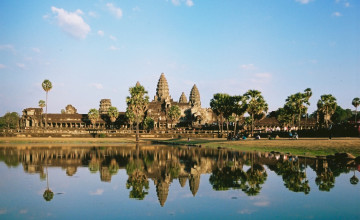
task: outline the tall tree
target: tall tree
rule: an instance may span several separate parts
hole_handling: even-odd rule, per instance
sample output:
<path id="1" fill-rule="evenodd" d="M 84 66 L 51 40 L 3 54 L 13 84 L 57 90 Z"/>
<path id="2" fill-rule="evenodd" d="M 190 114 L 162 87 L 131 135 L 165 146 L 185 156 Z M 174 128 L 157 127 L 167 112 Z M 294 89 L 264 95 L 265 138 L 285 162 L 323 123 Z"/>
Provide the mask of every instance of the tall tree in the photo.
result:
<path id="1" fill-rule="evenodd" d="M 336 98 L 330 94 L 325 94 L 321 96 L 320 101 L 319 99 L 317 105 L 318 109 L 318 113 L 320 113 L 326 125 L 326 127 L 329 127 L 329 124 L 331 117 L 334 113 L 336 109 L 337 105 Z"/>
<path id="2" fill-rule="evenodd" d="M 275 112 L 276 116 L 275 116 L 282 126 L 289 126 L 292 122 L 293 119 L 292 110 L 288 108 L 290 107 L 286 105 L 282 108 L 280 108 Z"/>
<path id="3" fill-rule="evenodd" d="M 306 99 L 309 104 L 307 105 L 310 105 L 310 102 L 309 101 L 312 95 L 312 93 L 311 88 L 308 88 L 304 90 L 305 95 Z M 304 113 L 306 117 L 305 126 L 306 127 L 308 116 L 307 110 L 308 110 L 306 107 L 306 111 Z"/>
<path id="4" fill-rule="evenodd" d="M 339 106 L 337 106 L 335 110 L 333 115 L 331 117 L 331 121 L 335 123 L 345 123 L 350 119 L 351 119 L 353 115 L 351 110 L 349 109 L 344 109 Z"/>
<path id="5" fill-rule="evenodd" d="M 19 122 L 20 118 L 18 114 L 19 113 L 14 112 L 10 113 L 11 112 L 7 112 L 4 116 L 0 118 L 0 127 L 7 127 L 7 129 L 13 129 L 18 127 Z"/>
<path id="6" fill-rule="evenodd" d="M 94 108 L 93 108 L 91 109 L 90 109 L 88 113 L 88 117 L 90 120 L 93 126 L 94 129 L 96 123 L 99 118 L 100 115 L 98 110 Z"/>
<path id="7" fill-rule="evenodd" d="M 310 88 L 308 88 L 304 90 L 304 93 L 298 93 L 290 95 L 286 100 L 286 102 L 284 108 L 286 107 L 287 111 L 292 115 L 292 120 L 293 126 L 295 123 L 295 119 L 297 116 L 298 128 L 300 128 L 301 124 L 301 117 L 305 114 L 307 113 L 307 109 L 310 104 L 309 100 L 312 95 L 312 92 Z"/>
<path id="8" fill-rule="evenodd" d="M 210 106 L 213 112 L 217 115 L 218 120 L 219 132 L 221 129 L 221 134 L 223 131 L 223 121 L 224 117 L 223 108 L 223 102 L 224 96 L 228 95 L 227 94 L 217 93 L 215 94 L 214 94 L 212 99 L 210 101 Z"/>
<path id="9" fill-rule="evenodd" d="M 222 108 L 224 119 L 226 120 L 227 130 L 227 134 L 229 134 L 229 125 L 230 119 L 232 116 L 235 110 L 236 100 L 239 99 L 235 96 L 232 96 L 225 94 L 222 100 Z"/>
<path id="10" fill-rule="evenodd" d="M 357 123 L 357 108 L 360 104 L 360 98 L 357 97 L 352 100 L 352 104 L 355 108 L 355 123 Z"/>
<path id="11" fill-rule="evenodd" d="M 225 118 L 227 125 L 227 130 L 229 133 L 229 126 L 228 128 L 229 120 L 229 119 L 233 112 L 234 104 L 234 100 L 230 95 L 222 93 L 216 93 L 218 94 L 214 94 L 214 95 L 210 102 L 210 106 L 214 113 L 218 116 L 219 124 L 219 129 L 221 129 L 221 134 L 223 131 L 223 124 Z"/>
<path id="12" fill-rule="evenodd" d="M 132 132 L 133 128 L 133 124 L 135 119 L 135 115 L 134 114 L 129 108 L 128 106 L 125 113 L 125 115 L 126 119 L 130 126 L 130 129 Z"/>
<path id="13" fill-rule="evenodd" d="M 129 88 L 130 96 L 127 97 L 126 100 L 129 111 L 130 110 L 134 113 L 134 117 L 136 125 L 136 141 L 139 141 L 139 125 L 144 119 L 145 112 L 147 109 L 149 101 L 149 97 L 147 95 L 148 92 L 145 89 L 138 81 L 135 86 Z"/>
<path id="14" fill-rule="evenodd" d="M 110 116 L 110 122 L 111 120 L 112 124 L 115 122 L 119 115 L 118 109 L 115 107 L 111 106 L 110 108 L 109 106 L 108 112 L 109 118 Z M 113 124 L 112 127 L 114 127 Z"/>
<path id="15" fill-rule="evenodd" d="M 233 102 L 233 108 L 232 112 L 234 115 L 234 134 L 236 134 L 236 131 L 238 120 L 245 114 L 248 107 L 247 104 L 247 96 L 232 96 Z"/>
<path id="16" fill-rule="evenodd" d="M 50 201 L 53 199 L 54 193 L 50 190 L 49 186 L 48 175 L 47 160 L 46 163 L 46 175 L 47 187 L 43 194 L 43 199 L 44 197 L 45 201 L 49 202 Z"/>
<path id="17" fill-rule="evenodd" d="M 154 119 L 151 119 L 153 118 L 147 116 L 144 121 L 144 129 L 148 130 L 149 131 L 154 128 Z"/>
<path id="18" fill-rule="evenodd" d="M 47 126 L 47 116 L 48 100 L 48 92 L 52 89 L 52 85 L 51 81 L 50 81 L 47 79 L 45 79 L 42 83 L 42 87 L 43 89 L 46 93 L 46 109 L 45 124 L 45 129 Z"/>
<path id="19" fill-rule="evenodd" d="M 115 122 L 117 118 L 119 115 L 118 109 L 115 107 L 111 106 L 110 108 L 109 106 L 108 113 L 108 114 L 110 118 L 111 122 Z"/>
<path id="20" fill-rule="evenodd" d="M 42 111 L 43 113 L 43 109 L 46 105 L 44 100 L 39 100 L 39 103 L 38 104 Z M 41 114 L 41 128 L 43 124 L 43 117 Z"/>
<path id="21" fill-rule="evenodd" d="M 255 117 L 261 117 L 262 115 L 265 116 L 265 114 L 268 110 L 268 105 L 261 94 L 261 92 L 257 90 L 249 90 L 243 95 L 246 96 L 248 101 L 247 106 L 247 111 L 251 117 L 251 125 L 252 137 L 254 134 L 254 127 Z"/>
<path id="22" fill-rule="evenodd" d="M 173 122 L 178 120 L 180 118 L 181 114 L 181 113 L 180 109 L 178 105 L 175 105 L 171 106 L 168 112 L 168 116 L 171 122 L 171 127 L 173 126 Z"/>

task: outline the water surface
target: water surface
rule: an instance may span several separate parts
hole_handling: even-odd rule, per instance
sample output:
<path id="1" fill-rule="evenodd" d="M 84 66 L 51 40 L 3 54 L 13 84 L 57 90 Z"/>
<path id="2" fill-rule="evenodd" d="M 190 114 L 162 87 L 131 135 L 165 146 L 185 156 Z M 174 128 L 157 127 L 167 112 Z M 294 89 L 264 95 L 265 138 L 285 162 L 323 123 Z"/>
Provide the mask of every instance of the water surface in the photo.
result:
<path id="1" fill-rule="evenodd" d="M 16 147 L 0 148 L 0 173 L 2 177 L 0 183 L 0 219 L 70 219 L 167 218 L 186 218 L 233 219 L 237 218 L 256 219 L 360 219 L 360 213 L 358 201 L 360 197 L 360 186 L 358 182 L 360 165 L 353 160 L 330 157 L 320 157 L 314 158 L 276 153 L 241 152 L 233 150 L 159 146 L 85 147 L 51 146 L 47 147 L 24 146 Z"/>

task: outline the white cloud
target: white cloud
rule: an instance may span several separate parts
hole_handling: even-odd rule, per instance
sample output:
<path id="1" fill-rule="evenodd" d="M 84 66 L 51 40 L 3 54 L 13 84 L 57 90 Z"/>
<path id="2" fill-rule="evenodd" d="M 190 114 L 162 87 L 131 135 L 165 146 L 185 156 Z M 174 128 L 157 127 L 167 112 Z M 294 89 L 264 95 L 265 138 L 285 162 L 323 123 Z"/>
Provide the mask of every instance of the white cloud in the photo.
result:
<path id="1" fill-rule="evenodd" d="M 194 4 L 192 0 L 186 0 L 186 5 L 190 7 L 192 7 Z"/>
<path id="2" fill-rule="evenodd" d="M 102 195 L 104 191 L 103 189 L 98 189 L 94 192 L 90 192 L 90 195 Z"/>
<path id="3" fill-rule="evenodd" d="M 21 63 L 16 63 L 17 66 L 22 69 L 25 69 L 25 64 Z"/>
<path id="4" fill-rule="evenodd" d="M 339 12 L 335 12 L 331 15 L 337 17 L 339 17 L 343 15 Z"/>
<path id="5" fill-rule="evenodd" d="M 82 10 L 78 9 L 74 12 L 79 15 L 83 15 L 84 13 L 83 14 Z"/>
<path id="6" fill-rule="evenodd" d="M 117 39 L 115 36 L 111 35 L 109 37 L 111 40 L 116 41 Z"/>
<path id="7" fill-rule="evenodd" d="M 123 13 L 121 8 L 118 8 L 111 3 L 107 3 L 106 5 L 110 11 L 112 13 L 118 18 L 120 19 L 121 17 L 122 19 Z"/>
<path id="8" fill-rule="evenodd" d="M 103 89 L 103 85 L 99 83 L 94 83 L 90 84 L 90 86 L 95 88 L 98 89 Z"/>
<path id="9" fill-rule="evenodd" d="M 245 64 L 241 65 L 241 68 L 245 70 L 253 70 L 257 69 L 255 65 L 253 64 Z"/>
<path id="10" fill-rule="evenodd" d="M 79 9 L 74 12 L 68 12 L 65 10 L 61 8 L 57 8 L 53 6 L 52 5 L 51 9 L 53 13 L 58 15 L 57 16 L 58 26 L 65 32 L 76 38 L 84 39 L 90 31 L 91 30 L 89 25 L 85 22 L 81 16 L 84 13 Z"/>
<path id="11" fill-rule="evenodd" d="M 0 64 L 0 69 L 3 69 L 7 67 L 3 64 Z"/>
<path id="12" fill-rule="evenodd" d="M 15 49 L 13 45 L 9 44 L 4 44 L 6 45 L 0 45 L 0 50 L 7 50 L 13 52 L 11 53 L 15 53 Z"/>
<path id="13" fill-rule="evenodd" d="M 97 13 L 92 11 L 89 11 L 88 14 L 90 17 L 97 17 Z"/>
<path id="14" fill-rule="evenodd" d="M 96 33 L 100 36 L 104 36 L 104 31 L 100 30 Z"/>
<path id="15" fill-rule="evenodd" d="M 41 52 L 39 48 L 32 48 L 33 51 L 37 53 L 40 53 Z"/>
<path id="16" fill-rule="evenodd" d="M 119 48 L 112 45 L 109 47 L 109 49 L 114 51 L 119 50 Z"/>
<path id="17" fill-rule="evenodd" d="M 338 3 L 342 3 L 342 1 L 345 7 L 350 7 L 350 3 L 346 0 L 337 0 L 334 2 Z"/>
<path id="18" fill-rule="evenodd" d="M 176 6 L 179 6 L 180 5 L 180 1 L 178 0 L 171 0 L 172 4 Z"/>
<path id="19" fill-rule="evenodd" d="M 314 0 L 295 0 L 295 1 L 300 3 L 301 4 L 307 4 L 311 2 L 312 1 Z"/>

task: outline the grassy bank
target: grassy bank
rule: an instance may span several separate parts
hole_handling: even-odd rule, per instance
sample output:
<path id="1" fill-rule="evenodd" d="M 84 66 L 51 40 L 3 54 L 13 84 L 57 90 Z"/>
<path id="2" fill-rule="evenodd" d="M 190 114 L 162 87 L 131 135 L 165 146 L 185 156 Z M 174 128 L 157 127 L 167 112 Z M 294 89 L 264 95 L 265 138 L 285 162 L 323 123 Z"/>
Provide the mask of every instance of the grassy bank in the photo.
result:
<path id="1" fill-rule="evenodd" d="M 337 138 L 330 140 L 323 138 L 305 138 L 303 139 L 295 140 L 285 139 L 267 140 L 269 139 L 254 140 L 252 139 L 236 141 L 227 141 L 224 139 L 193 139 L 189 141 L 186 139 L 172 139 L 157 141 L 159 143 L 169 144 L 192 145 L 201 145 L 201 147 L 222 148 L 230 148 L 242 150 L 247 151 L 256 151 L 267 152 L 276 151 L 286 153 L 290 153 L 298 155 L 302 155 L 306 153 L 306 155 L 316 156 L 323 155 L 332 155 L 336 153 L 340 153 L 345 152 L 353 154 L 355 156 L 360 156 L 360 138 Z"/>

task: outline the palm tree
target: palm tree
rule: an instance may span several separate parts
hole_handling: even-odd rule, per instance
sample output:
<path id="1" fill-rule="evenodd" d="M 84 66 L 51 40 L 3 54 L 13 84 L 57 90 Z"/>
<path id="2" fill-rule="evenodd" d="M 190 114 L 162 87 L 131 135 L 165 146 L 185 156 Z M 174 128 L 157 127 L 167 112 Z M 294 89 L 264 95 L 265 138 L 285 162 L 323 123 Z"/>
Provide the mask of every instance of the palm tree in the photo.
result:
<path id="1" fill-rule="evenodd" d="M 43 198 L 47 201 L 51 201 L 53 199 L 54 193 L 50 190 L 49 186 L 48 177 L 47 160 L 45 163 L 46 163 L 46 176 L 47 184 L 47 188 L 44 192 L 43 194 Z"/>
<path id="2" fill-rule="evenodd" d="M 42 109 L 43 112 L 43 107 L 47 106 L 46 105 L 44 100 L 39 100 L 39 104 L 38 102 L 40 108 Z M 42 116 L 41 114 L 41 116 L 41 126 L 43 122 L 42 119 L 43 121 Z"/>
<path id="3" fill-rule="evenodd" d="M 48 92 L 52 89 L 52 85 L 51 81 L 50 81 L 47 79 L 45 79 L 42 84 L 42 87 L 43 89 L 46 93 L 46 110 L 45 125 L 45 129 L 47 126 L 47 115 L 48 99 Z"/>
<path id="4" fill-rule="evenodd" d="M 224 96 L 228 95 L 226 94 L 216 93 L 218 94 L 214 94 L 212 99 L 210 101 L 210 106 L 213 112 L 217 115 L 218 119 L 219 132 L 221 129 L 221 134 L 223 131 L 223 120 L 224 116 L 223 109 L 223 102 Z"/>
<path id="5" fill-rule="evenodd" d="M 308 89 L 304 90 L 304 93 L 298 93 L 290 95 L 286 100 L 285 106 L 288 111 L 292 116 L 292 120 L 293 126 L 295 123 L 295 119 L 297 115 L 298 118 L 298 128 L 300 128 L 301 124 L 301 118 L 304 113 L 306 114 L 308 108 L 306 107 L 310 105 L 309 100 L 312 94 L 311 90 L 310 88 L 306 88 Z"/>
<path id="6" fill-rule="evenodd" d="M 330 94 L 325 94 L 324 96 L 323 94 L 317 104 L 318 110 L 318 112 L 322 114 L 325 122 L 327 128 L 329 125 L 330 119 L 331 117 L 334 113 L 337 107 L 336 98 Z"/>
<path id="7" fill-rule="evenodd" d="M 178 120 L 180 118 L 181 114 L 181 112 L 179 106 L 175 105 L 174 105 L 172 106 L 171 106 L 168 112 L 168 117 L 170 118 L 171 124 L 171 129 L 173 126 L 173 122 Z"/>
<path id="8" fill-rule="evenodd" d="M 309 99 L 311 98 L 312 94 L 311 88 L 308 88 L 304 90 L 305 97 L 307 102 L 309 103 L 308 105 L 310 105 L 310 104 Z M 308 116 L 307 112 L 307 108 L 306 107 L 304 114 L 305 112 L 306 117 L 305 126 L 306 127 Z"/>
<path id="9" fill-rule="evenodd" d="M 245 187 L 241 190 L 246 194 L 249 196 L 254 196 L 259 194 L 262 188 L 261 185 L 264 184 L 267 178 L 267 174 L 265 168 L 260 164 L 256 163 L 254 164 L 255 157 L 254 153 L 251 153 L 250 157 L 251 167 L 247 170 L 246 175 L 246 182 Z"/>
<path id="10" fill-rule="evenodd" d="M 112 122 L 114 123 L 119 115 L 118 109 L 115 107 L 111 106 L 110 108 L 109 106 L 108 113 L 108 114 L 110 118 L 111 122 Z"/>
<path id="11" fill-rule="evenodd" d="M 220 120 L 219 128 L 220 130 L 220 123 L 221 125 L 221 134 L 223 131 L 223 119 L 226 119 L 227 127 L 227 132 L 229 132 L 229 120 L 230 116 L 232 116 L 234 109 L 235 99 L 231 96 L 227 94 L 219 93 L 215 94 L 214 94 L 213 99 L 211 99 L 210 104 L 211 108 L 216 115 L 217 115 Z"/>
<path id="12" fill-rule="evenodd" d="M 234 103 L 233 107 L 233 111 L 232 111 L 235 116 L 234 119 L 234 134 L 236 134 L 236 129 L 237 123 L 239 118 L 243 116 L 246 111 L 248 106 L 247 105 L 246 101 L 247 97 L 245 96 L 232 96 L 233 101 Z"/>
<path id="13" fill-rule="evenodd" d="M 90 109 L 88 113 L 88 117 L 93 125 L 93 129 L 95 125 L 95 124 L 99 118 L 99 111 L 97 109 L 93 108 L 94 109 Z"/>
<path id="14" fill-rule="evenodd" d="M 111 106 L 110 108 L 109 106 L 108 112 L 109 118 L 110 116 L 110 121 L 113 123 L 115 122 L 119 115 L 118 109 L 115 107 Z M 113 125 L 111 126 L 114 127 Z"/>
<path id="15" fill-rule="evenodd" d="M 147 95 L 148 92 L 145 89 L 138 81 L 135 86 L 130 88 L 129 90 L 130 94 L 131 95 L 126 98 L 128 109 L 134 113 L 134 117 L 136 125 L 136 141 L 139 141 L 139 124 L 143 121 L 145 113 L 147 109 L 149 101 L 149 97 Z"/>
<path id="16" fill-rule="evenodd" d="M 350 182 L 353 186 L 354 185 L 358 184 L 359 180 L 356 176 L 355 173 L 355 168 L 354 171 L 354 175 L 350 178 Z"/>
<path id="17" fill-rule="evenodd" d="M 266 102 L 261 94 L 261 92 L 257 90 L 249 90 L 243 95 L 246 96 L 248 101 L 247 106 L 247 111 L 251 117 L 251 121 L 252 127 L 251 125 L 252 137 L 254 134 L 254 122 L 256 115 L 257 117 L 266 114 L 264 113 L 268 111 L 268 106 Z"/>
<path id="18" fill-rule="evenodd" d="M 130 125 L 130 129 L 132 132 L 133 128 L 133 124 L 135 119 L 135 116 L 133 112 L 128 108 L 127 108 L 125 113 L 125 117 L 126 117 L 128 122 Z"/>
<path id="19" fill-rule="evenodd" d="M 352 104 L 355 108 L 355 123 L 357 123 L 357 108 L 360 104 L 360 98 L 357 97 L 352 100 Z"/>

